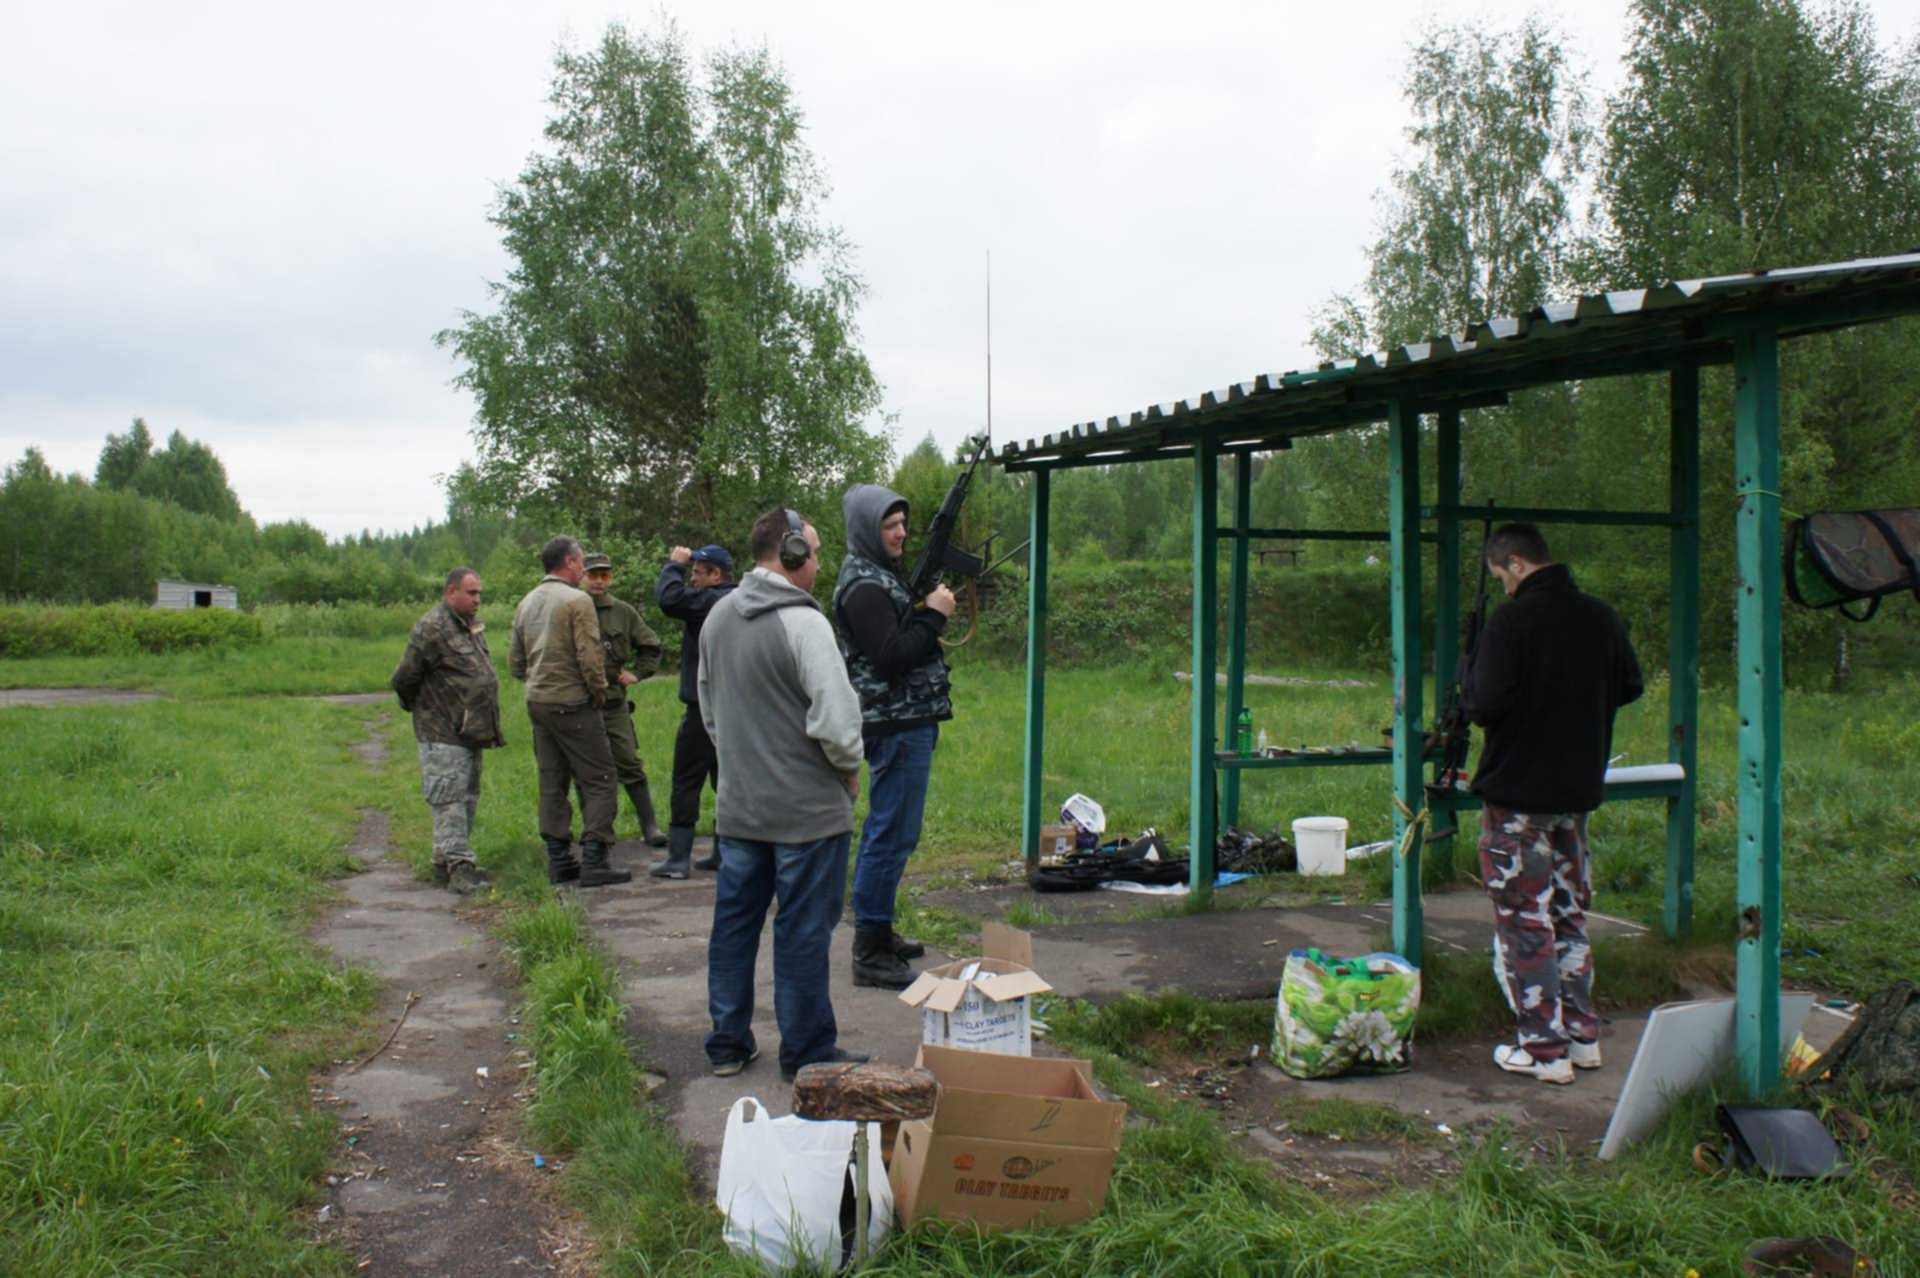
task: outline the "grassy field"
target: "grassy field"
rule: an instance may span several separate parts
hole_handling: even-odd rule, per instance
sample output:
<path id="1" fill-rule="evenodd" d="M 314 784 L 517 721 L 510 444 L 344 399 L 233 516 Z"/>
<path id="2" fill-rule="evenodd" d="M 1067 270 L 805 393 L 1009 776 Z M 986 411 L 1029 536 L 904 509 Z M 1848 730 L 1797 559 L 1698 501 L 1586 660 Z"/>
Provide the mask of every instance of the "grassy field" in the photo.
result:
<path id="1" fill-rule="evenodd" d="M 332 968 L 304 939 L 362 804 L 391 811 L 396 845 L 424 866 L 426 825 L 404 717 L 391 716 L 392 762 L 375 777 L 345 752 L 370 711 L 270 695 L 379 690 L 401 640 L 289 636 L 254 648 L 129 657 L 0 661 L 0 686 L 151 687 L 170 699 L 115 709 L 4 710 L 0 797 L 0 1273 L 340 1271 L 342 1261 L 307 1244 L 296 1213 L 330 1149 L 331 1127 L 306 1106 L 305 1072 L 350 1043 L 369 1000 L 366 978 Z M 1583 1273 L 1730 1272 L 1741 1241 L 1770 1233 L 1838 1232 L 1872 1247 L 1890 1272 L 1920 1272 L 1916 1222 L 1875 1174 L 1809 1190 L 1695 1177 L 1684 1151 L 1704 1125 L 1704 1099 L 1675 1117 L 1652 1144 L 1610 1169 L 1491 1141 L 1447 1182 L 1358 1202 L 1322 1200 L 1239 1158 L 1213 1116 L 1145 1089 L 1126 1050 L 1146 1016 L 1233 1027 L 1255 1010 L 1226 1008 L 1200 1019 L 1171 1004 L 1051 1011 L 1061 1041 L 1085 1053 L 1148 1120 L 1130 1132 L 1108 1213 L 1080 1231 L 992 1238 L 935 1231 L 888 1253 L 887 1274 Z M 522 964 L 541 1088 L 527 1119 L 546 1147 L 574 1150 L 568 1185 L 607 1241 L 607 1269 L 617 1273 L 752 1272 L 722 1259 L 716 1219 L 692 1198 L 677 1145 L 636 1095 L 616 976 L 574 912 L 553 904 L 540 876 L 531 760 L 517 703 L 506 714 L 512 746 L 491 756 L 475 845 L 500 882 L 501 930 Z M 1911 677 L 1850 695 L 1789 694 L 1786 783 L 1787 975 L 1858 996 L 1920 965 L 1920 857 L 1907 754 L 1920 735 L 1907 711 L 1920 688 Z M 1049 681 L 1048 803 L 1081 789 L 1106 803 L 1113 828 L 1185 830 L 1187 689 L 1164 668 L 1057 670 Z M 1003 872 L 1017 845 L 1021 672 L 962 660 L 958 718 L 943 736 L 919 872 L 923 883 Z M 1267 670 L 1366 685 L 1252 689 L 1254 721 L 1279 743 L 1373 743 L 1388 716 L 1387 680 L 1378 670 Z M 1699 928 L 1704 944 L 1724 943 L 1732 932 L 1734 709 L 1724 687 L 1704 696 Z M 1246 823 L 1265 826 L 1317 811 L 1349 815 L 1356 841 L 1390 832 L 1382 769 L 1331 769 L 1250 780 Z M 1661 804 L 1608 808 L 1594 821 L 1601 909 L 1657 919 L 1663 856 Z M 636 722 L 649 766 L 664 773 L 678 706 L 664 677 L 638 688 Z M 1622 718 L 1618 747 L 1637 763 L 1663 757 L 1664 688 Z M 1905 1175 L 1920 1173 L 1920 1147 L 1910 1115 L 1880 1121 L 1874 1148 Z"/>
<path id="2" fill-rule="evenodd" d="M 330 964 L 305 939 L 311 911 L 331 894 L 327 880 L 342 873 L 364 776 L 345 744 L 360 733 L 353 711 L 304 701 L 249 703 L 156 703 L 114 708 L 0 711 L 6 749 L 0 767 L 0 1274 L 350 1272 L 350 1262 L 311 1247 L 296 1213 L 332 1150 L 332 1122 L 307 1108 L 307 1074 L 349 1043 L 371 998 L 368 979 Z"/>

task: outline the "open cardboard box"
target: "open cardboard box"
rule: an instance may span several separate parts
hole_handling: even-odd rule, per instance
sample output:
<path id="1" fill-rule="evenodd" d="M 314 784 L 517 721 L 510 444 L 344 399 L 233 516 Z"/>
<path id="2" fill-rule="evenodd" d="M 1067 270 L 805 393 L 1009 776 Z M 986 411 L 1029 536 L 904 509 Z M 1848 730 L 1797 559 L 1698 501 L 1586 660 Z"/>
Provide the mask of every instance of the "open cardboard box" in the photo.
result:
<path id="1" fill-rule="evenodd" d="M 975 1222 L 985 1228 L 1008 1229 L 1035 1223 L 1066 1225 L 1089 1219 L 1102 1208 L 1124 1129 L 1127 1105 L 1098 1098 L 1089 1062 L 1057 1058 L 1023 1058 L 923 1045 L 916 1063 L 934 1073 L 940 1089 L 933 1118 L 902 1123 L 894 1144 L 890 1175 L 903 1227 L 924 1218 Z"/>
<path id="2" fill-rule="evenodd" d="M 1031 1054 L 1031 1017 L 1029 997 L 1053 988 L 1033 970 L 1032 937 L 1027 933 L 996 922 L 983 925 L 983 956 L 962 960 L 926 970 L 898 997 L 904 1002 L 923 1011 L 923 1044 L 1021 1056 Z"/>

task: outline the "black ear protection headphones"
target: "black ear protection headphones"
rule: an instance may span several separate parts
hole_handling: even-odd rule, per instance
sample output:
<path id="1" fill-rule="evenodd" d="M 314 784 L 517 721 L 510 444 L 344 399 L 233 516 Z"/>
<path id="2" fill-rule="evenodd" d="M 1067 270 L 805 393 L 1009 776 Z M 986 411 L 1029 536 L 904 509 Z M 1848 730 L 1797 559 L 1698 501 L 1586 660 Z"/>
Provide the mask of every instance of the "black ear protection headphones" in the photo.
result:
<path id="1" fill-rule="evenodd" d="M 804 536 L 804 524 L 798 513 L 790 508 L 784 510 L 788 531 L 782 538 L 779 547 L 779 561 L 789 572 L 801 568 L 812 554 L 812 549 Z"/>

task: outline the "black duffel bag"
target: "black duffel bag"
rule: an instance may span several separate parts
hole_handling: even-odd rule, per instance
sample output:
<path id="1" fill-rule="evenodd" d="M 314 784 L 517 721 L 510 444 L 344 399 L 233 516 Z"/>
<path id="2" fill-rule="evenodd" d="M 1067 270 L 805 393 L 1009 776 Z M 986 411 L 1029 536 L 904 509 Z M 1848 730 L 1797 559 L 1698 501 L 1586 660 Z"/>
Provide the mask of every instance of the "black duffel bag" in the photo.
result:
<path id="1" fill-rule="evenodd" d="M 1853 512 L 1821 512 L 1794 520 L 1788 527 L 1785 555 L 1785 575 L 1788 594 L 1795 603 L 1811 608 L 1839 607 L 1850 620 L 1865 622 L 1876 613 L 1881 597 L 1911 589 L 1920 600 L 1920 508 L 1902 508 Z M 1868 600 L 1865 612 L 1851 612 L 1846 605 Z"/>

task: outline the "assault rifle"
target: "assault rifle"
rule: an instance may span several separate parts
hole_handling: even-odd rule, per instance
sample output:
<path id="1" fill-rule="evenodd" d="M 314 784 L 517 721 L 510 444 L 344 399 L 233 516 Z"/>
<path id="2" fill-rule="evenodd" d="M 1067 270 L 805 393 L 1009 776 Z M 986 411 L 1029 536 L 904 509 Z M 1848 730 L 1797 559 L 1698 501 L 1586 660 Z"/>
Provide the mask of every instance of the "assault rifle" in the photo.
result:
<path id="1" fill-rule="evenodd" d="M 920 555 L 907 581 L 909 591 L 916 601 L 922 600 L 940 585 L 944 574 L 949 573 L 971 579 L 980 577 L 986 568 L 984 559 L 961 548 L 955 541 L 960 516 L 974 474 L 984 457 L 988 446 L 988 436 L 980 435 L 972 439 L 973 453 L 954 482 L 929 526 Z"/>
<path id="2" fill-rule="evenodd" d="M 1453 789 L 1465 774 L 1471 745 L 1471 726 L 1466 712 L 1464 685 L 1472 670 L 1487 614 L 1489 572 L 1485 549 L 1487 537 L 1491 534 L 1491 518 L 1483 526 L 1477 589 L 1474 604 L 1464 624 L 1460 651 L 1452 681 L 1443 694 L 1441 708 L 1436 725 L 1436 734 L 1442 753 L 1438 784 L 1443 789 Z"/>

